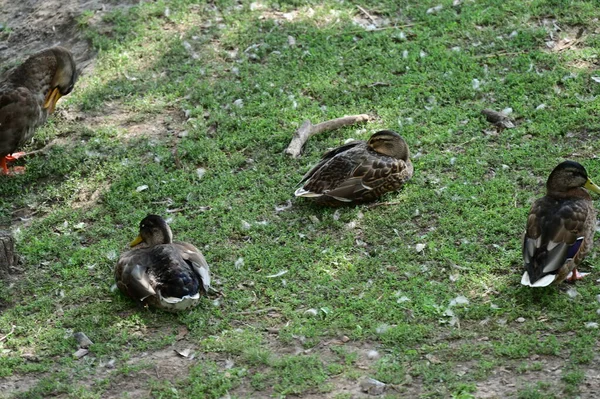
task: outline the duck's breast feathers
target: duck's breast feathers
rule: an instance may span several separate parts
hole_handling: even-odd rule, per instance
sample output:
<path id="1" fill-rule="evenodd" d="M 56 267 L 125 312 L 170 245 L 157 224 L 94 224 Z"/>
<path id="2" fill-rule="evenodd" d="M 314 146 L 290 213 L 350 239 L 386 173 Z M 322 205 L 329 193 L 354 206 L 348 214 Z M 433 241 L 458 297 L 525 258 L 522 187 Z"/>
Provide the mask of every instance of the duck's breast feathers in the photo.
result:
<path id="1" fill-rule="evenodd" d="M 590 202 L 582 199 L 560 200 L 546 196 L 534 202 L 528 217 L 527 226 L 523 244 L 523 256 L 527 277 L 523 276 L 523 285 L 538 286 L 543 282 L 561 282 L 571 270 L 578 264 L 589 250 L 594 229 L 592 221 L 596 217 Z M 547 276 L 554 276 L 554 280 L 550 281 L 551 277 Z"/>

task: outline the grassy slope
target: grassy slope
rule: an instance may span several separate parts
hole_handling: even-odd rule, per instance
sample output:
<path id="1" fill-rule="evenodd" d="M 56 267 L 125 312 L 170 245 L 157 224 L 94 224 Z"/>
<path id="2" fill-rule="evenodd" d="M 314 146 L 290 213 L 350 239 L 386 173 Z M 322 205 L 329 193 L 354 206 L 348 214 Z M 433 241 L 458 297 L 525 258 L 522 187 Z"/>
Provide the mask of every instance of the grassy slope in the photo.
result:
<path id="1" fill-rule="evenodd" d="M 530 203 L 543 192 L 543 181 L 555 165 L 564 158 L 577 159 L 600 181 L 600 166 L 592 160 L 600 145 L 592 137 L 598 121 L 598 84 L 593 79 L 599 38 L 586 34 L 575 48 L 562 52 L 546 51 L 547 30 L 542 19 L 555 19 L 561 28 L 597 30 L 592 1 L 467 1 L 456 8 L 447 0 L 439 13 L 425 13 L 438 2 L 386 1 L 360 3 L 374 15 L 390 19 L 398 27 L 369 32 L 351 22 L 361 13 L 351 2 L 264 4 L 265 9 L 250 11 L 250 5 L 218 0 L 214 6 L 179 0 L 170 2 L 168 18 L 163 2 L 144 4 L 111 15 L 102 33 L 87 27 L 88 14 L 79 20 L 99 52 L 94 76 L 83 76 L 76 90 L 60 104 L 84 115 L 84 120 L 55 119 L 36 136 L 42 140 L 65 139 L 46 156 L 28 159 L 28 174 L 1 181 L 0 222 L 10 224 L 14 210 L 27 207 L 39 211 L 33 223 L 19 230 L 19 250 L 26 266 L 17 284 L 0 289 L 0 333 L 16 325 L 15 333 L 1 343 L 0 376 L 44 371 L 46 378 L 22 397 L 45 397 L 51 393 L 98 398 L 116 381 L 114 375 L 89 386 L 57 382 L 64 372 L 76 382 L 93 372 L 98 364 L 70 359 L 76 345 L 69 332 L 85 331 L 95 343 L 90 350 L 100 363 L 115 357 L 119 375 L 136 374 L 125 363 L 131 355 L 173 344 L 181 325 L 190 330 L 189 339 L 208 355 L 179 380 L 152 382 L 154 397 L 219 397 L 241 386 L 254 396 L 329 391 L 335 378 L 355 379 L 365 374 L 398 386 L 395 395 L 413 383 L 423 397 L 470 397 L 475 385 L 503 366 L 520 372 L 541 367 L 530 359 L 559 357 L 563 371 L 534 386 L 524 385 L 517 395 L 524 398 L 576 395 L 586 366 L 597 354 L 598 330 L 585 328 L 585 322 L 596 321 L 595 274 L 577 286 L 578 296 L 572 299 L 560 289 L 531 291 L 520 287 L 520 237 Z M 188 314 L 174 315 L 138 310 L 128 299 L 110 291 L 114 258 L 135 235 L 140 218 L 150 212 L 166 215 L 166 209 L 185 208 L 170 215 L 176 238 L 199 244 L 227 296 L 215 304 L 208 299 Z M 286 203 L 305 170 L 326 150 L 350 138 L 365 139 L 378 128 L 395 128 L 407 139 L 415 156 L 415 178 L 402 192 L 385 197 L 396 205 L 325 210 L 294 199 L 292 208 L 277 213 L 275 207 Z M 364 129 L 352 127 L 310 139 L 302 159 L 292 160 L 282 154 L 295 128 L 305 119 L 319 121 L 356 113 L 370 113 L 378 118 Z M 125 128 L 85 125 L 85 114 L 103 112 L 107 104 L 116 105 L 137 122 L 162 116 L 173 119 L 174 130 L 149 139 L 127 136 Z M 355 344 L 381 345 L 382 357 L 366 371 L 359 369 L 352 354 L 339 347 L 329 355 L 284 355 L 279 349 L 299 343 L 308 350 L 325 340 L 346 335 Z M 497 134 L 478 112 L 484 108 L 513 108 L 520 126 Z M 450 301 L 462 294 L 470 303 L 452 308 L 459 321 L 456 325 L 446 310 Z M 98 199 L 93 205 L 81 205 L 81 196 L 101 187 Z M 214 358 L 235 358 L 235 367 L 225 372 Z M 470 365 L 467 373 L 456 373 L 458 363 Z M 585 267 L 594 272 L 595 251 Z M 282 270 L 289 272 L 280 278 L 266 278 Z M 200 180 L 195 169 L 207 169 Z M 316 308 L 315 318 L 304 312 Z M 251 312 L 272 307 L 272 312 Z"/>

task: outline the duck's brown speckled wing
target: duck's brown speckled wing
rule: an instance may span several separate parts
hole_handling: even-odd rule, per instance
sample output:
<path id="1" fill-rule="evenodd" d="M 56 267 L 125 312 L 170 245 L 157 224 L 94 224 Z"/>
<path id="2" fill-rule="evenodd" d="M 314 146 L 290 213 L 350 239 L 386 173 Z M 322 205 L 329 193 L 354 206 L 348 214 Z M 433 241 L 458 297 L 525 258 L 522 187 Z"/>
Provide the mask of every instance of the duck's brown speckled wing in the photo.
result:
<path id="1" fill-rule="evenodd" d="M 14 87 L 9 83 L 0 83 L 0 158 L 13 153 L 27 141 L 32 138 L 36 127 L 44 122 L 47 116 L 47 111 L 42 108 L 40 99 L 26 87 Z"/>
<path id="2" fill-rule="evenodd" d="M 349 176 L 358 164 L 353 158 L 362 151 L 366 151 L 366 143 L 363 141 L 353 141 L 325 153 L 322 157 L 319 163 L 305 174 L 299 184 L 304 184 L 303 188 L 308 191 L 320 194 L 334 187 L 344 180 L 346 176 Z"/>
<path id="3" fill-rule="evenodd" d="M 596 213 L 590 201 L 583 199 L 557 199 L 546 196 L 534 202 L 529 214 L 523 246 L 523 256 L 526 272 L 522 279 L 529 279 L 523 284 L 533 286 L 545 286 L 563 281 L 571 270 L 579 264 L 591 248 Z"/>
<path id="4" fill-rule="evenodd" d="M 412 177 L 413 171 L 412 163 L 379 154 L 368 149 L 365 142 L 352 142 L 326 154 L 321 162 L 312 169 L 303 179 L 304 185 L 301 190 L 297 191 L 301 196 L 314 197 L 328 197 L 341 202 L 356 202 L 372 200 L 387 192 L 399 189 L 403 183 Z"/>

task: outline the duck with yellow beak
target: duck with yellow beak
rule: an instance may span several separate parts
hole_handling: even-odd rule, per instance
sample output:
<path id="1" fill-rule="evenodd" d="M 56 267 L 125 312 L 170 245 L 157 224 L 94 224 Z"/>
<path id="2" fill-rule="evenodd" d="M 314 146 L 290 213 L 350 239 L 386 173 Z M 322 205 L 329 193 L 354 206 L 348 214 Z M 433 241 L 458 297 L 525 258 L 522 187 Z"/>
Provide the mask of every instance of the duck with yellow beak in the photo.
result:
<path id="1" fill-rule="evenodd" d="M 148 215 L 140 223 L 139 236 L 130 243 L 132 249 L 122 254 L 115 268 L 115 280 L 120 291 L 142 305 L 147 305 L 173 312 L 185 310 L 197 305 L 201 296 L 206 294 L 211 288 L 209 267 L 203 255 L 194 245 L 184 242 L 174 242 L 172 232 L 166 221 L 158 215 Z"/>
<path id="2" fill-rule="evenodd" d="M 49 114 L 53 112 L 59 99 L 72 91 L 78 75 L 73 57 L 70 51 L 62 47 L 53 47 L 37 53 L 28 58 L 24 63 L 7 72 L 0 82 L 0 163 L 1 173 L 8 174 L 7 162 L 14 160 L 24 154 L 14 152 L 32 138 L 36 128 L 44 124 Z M 13 173 L 23 169 L 14 168 Z"/>
<path id="3" fill-rule="evenodd" d="M 528 217 L 526 231 L 523 243 L 523 255 L 525 271 L 522 277 L 521 284 L 532 287 L 543 287 L 553 284 L 557 284 L 565 280 L 574 281 L 584 277 L 577 271 L 577 267 L 591 250 L 595 231 L 597 212 L 593 205 L 591 196 L 587 190 L 600 194 L 600 188 L 590 180 L 584 167 L 579 163 L 572 161 L 566 161 L 559 164 L 551 173 L 546 184 L 547 194 L 533 203 Z"/>

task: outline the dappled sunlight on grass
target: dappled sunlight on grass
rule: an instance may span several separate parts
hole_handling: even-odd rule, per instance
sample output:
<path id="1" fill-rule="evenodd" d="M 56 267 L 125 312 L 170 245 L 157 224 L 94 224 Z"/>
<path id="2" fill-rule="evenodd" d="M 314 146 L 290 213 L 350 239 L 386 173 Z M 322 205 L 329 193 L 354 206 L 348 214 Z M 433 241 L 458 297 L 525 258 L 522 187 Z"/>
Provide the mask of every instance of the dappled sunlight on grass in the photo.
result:
<path id="1" fill-rule="evenodd" d="M 327 0 L 324 4 L 220 1 L 209 4 L 181 0 L 140 4 L 108 15 L 99 31 L 82 16 L 79 24 L 98 52 L 93 73 L 81 77 L 74 92 L 59 105 L 60 114 L 36 134 L 35 149 L 53 143 L 47 153 L 27 159 L 27 173 L 1 182 L 0 224 L 15 229 L 24 269 L 12 286 L 0 288 L 0 337 L 16 327 L 0 344 L 0 377 L 38 372 L 42 377 L 26 398 L 59 395 L 102 397 L 113 394 L 111 386 L 139 376 L 149 397 L 225 397 L 345 394 L 337 385 L 354 386 L 366 375 L 394 385 L 408 397 L 464 397 L 504 369 L 541 379 L 537 362 L 556 362 L 564 371 L 541 388 L 530 388 L 526 379 L 506 395 L 534 392 L 569 394 L 586 387 L 579 376 L 597 355 L 598 330 L 585 325 L 596 321 L 595 250 L 583 266 L 594 274 L 567 293 L 568 286 L 539 291 L 521 288 L 521 237 L 530 203 L 542 194 L 547 173 L 564 157 L 580 160 L 593 179 L 600 179 L 600 166 L 592 159 L 600 148 L 594 137 L 597 121 L 597 62 L 591 49 L 598 39 L 586 34 L 573 51 L 547 52 L 548 27 L 541 21 L 552 13 L 559 24 L 594 26 L 587 2 L 572 2 L 570 11 L 539 1 L 440 2 L 444 7 L 427 13 L 437 2 L 368 2 L 360 6 L 383 25 L 369 31 L 360 25 L 373 23 L 356 5 Z M 142 308 L 112 290 L 114 264 L 148 212 L 169 217 L 175 239 L 195 243 L 205 254 L 222 298 L 204 298 L 198 307 L 179 316 Z M 398 130 L 407 140 L 414 158 L 415 176 L 400 192 L 386 195 L 379 206 L 322 208 L 295 198 L 285 207 L 303 173 L 326 151 L 350 138 L 363 139 L 382 127 Z M 294 131 L 306 118 L 315 122 L 355 113 L 371 113 L 373 122 L 311 138 L 299 160 L 282 154 Z M 198 350 L 196 359 L 186 359 L 180 377 L 170 379 L 132 360 L 141 352 L 167 348 L 181 343 Z M 515 129 L 499 130 L 486 122 L 480 110 L 513 108 Z M 71 359 L 77 345 L 71 333 L 83 330 L 94 343 L 85 362 Z M 66 369 L 93 376 L 81 383 L 70 376 L 71 386 L 57 382 Z M 113 360 L 115 367 L 110 376 L 103 365 Z"/>

